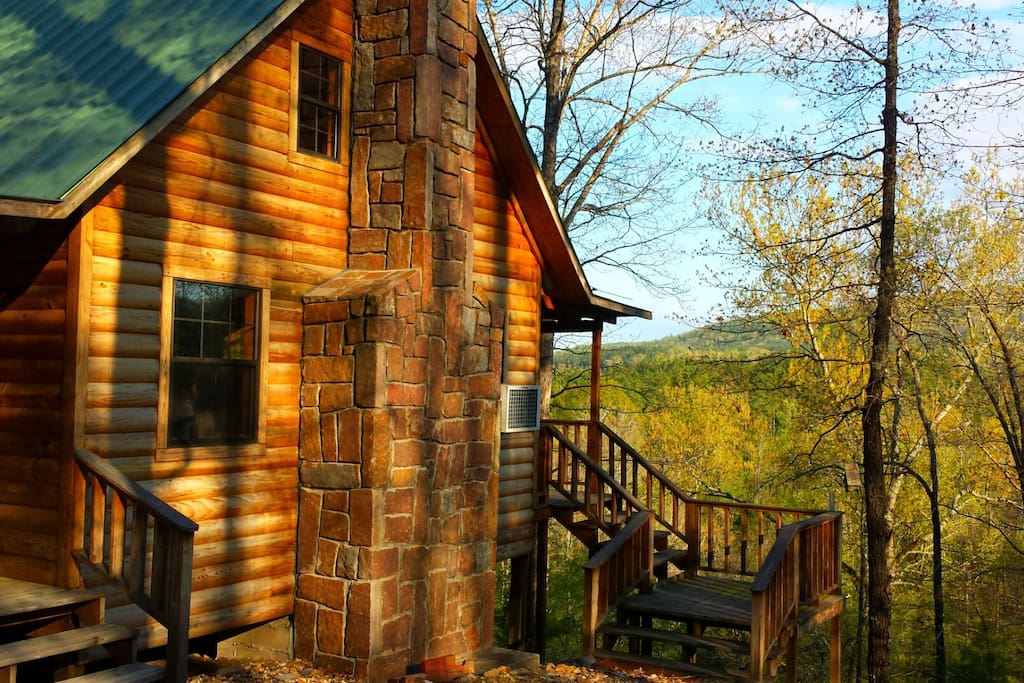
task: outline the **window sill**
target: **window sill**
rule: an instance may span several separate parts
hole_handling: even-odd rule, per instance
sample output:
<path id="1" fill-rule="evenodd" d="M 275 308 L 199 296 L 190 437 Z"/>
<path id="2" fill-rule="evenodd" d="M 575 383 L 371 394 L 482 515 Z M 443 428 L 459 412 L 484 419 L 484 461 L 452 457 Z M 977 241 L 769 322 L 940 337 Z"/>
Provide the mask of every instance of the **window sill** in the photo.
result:
<path id="1" fill-rule="evenodd" d="M 347 159 L 336 159 L 310 152 L 291 150 L 288 153 L 288 159 L 291 163 L 308 167 L 335 174 L 340 175 L 346 174 L 348 170 L 347 165 Z"/>
<path id="2" fill-rule="evenodd" d="M 156 460 L 162 462 L 189 461 L 199 459 L 208 459 L 242 457 L 259 457 L 265 455 L 266 449 L 264 444 L 254 444 L 224 445 L 212 445 L 156 448 L 155 456 Z"/>

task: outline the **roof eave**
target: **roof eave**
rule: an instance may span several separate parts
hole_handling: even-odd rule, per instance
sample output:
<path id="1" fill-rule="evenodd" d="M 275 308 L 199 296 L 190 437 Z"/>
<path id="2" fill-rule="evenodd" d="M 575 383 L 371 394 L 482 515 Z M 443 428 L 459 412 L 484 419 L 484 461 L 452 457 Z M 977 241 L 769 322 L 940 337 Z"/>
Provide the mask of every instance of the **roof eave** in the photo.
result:
<path id="1" fill-rule="evenodd" d="M 538 208 L 529 218 L 529 223 L 540 229 L 534 230 L 534 237 L 543 254 L 557 258 L 548 260 L 569 266 L 566 268 L 549 268 L 547 274 L 552 284 L 552 290 L 558 292 L 560 301 L 555 304 L 567 319 L 575 319 L 578 313 L 581 320 L 594 319 L 602 322 L 614 322 L 620 317 L 636 317 L 651 319 L 651 312 L 594 295 L 540 169 L 488 42 L 477 19 L 475 26 L 478 41 L 477 55 L 483 58 L 484 65 L 478 64 L 478 82 L 477 107 L 491 127 L 500 120 L 500 134 L 491 136 L 494 143 L 506 150 L 504 162 L 510 163 L 513 176 L 528 179 L 517 190 L 521 197 L 521 203 Z"/>
<path id="2" fill-rule="evenodd" d="M 475 20 L 475 31 L 477 36 L 478 78 L 477 108 L 490 128 L 498 127 L 498 131 L 492 131 L 492 141 L 506 152 L 502 156 L 511 176 L 527 179 L 516 188 L 524 208 L 537 207 L 530 217 L 531 224 L 535 226 L 534 237 L 542 251 L 548 255 L 561 255 L 559 261 L 569 267 L 551 269 L 548 274 L 557 290 L 576 299 L 585 299 L 590 291 L 582 267 L 559 216 L 557 208 L 547 186 L 499 69 L 479 21 Z"/>
<path id="3" fill-rule="evenodd" d="M 0 197 L 0 215 L 5 215 L 41 219 L 62 219 L 68 217 L 173 121 L 286 20 L 306 0 L 284 0 L 272 12 L 195 80 L 154 117 L 147 122 L 65 193 L 58 202 L 17 198 Z"/>

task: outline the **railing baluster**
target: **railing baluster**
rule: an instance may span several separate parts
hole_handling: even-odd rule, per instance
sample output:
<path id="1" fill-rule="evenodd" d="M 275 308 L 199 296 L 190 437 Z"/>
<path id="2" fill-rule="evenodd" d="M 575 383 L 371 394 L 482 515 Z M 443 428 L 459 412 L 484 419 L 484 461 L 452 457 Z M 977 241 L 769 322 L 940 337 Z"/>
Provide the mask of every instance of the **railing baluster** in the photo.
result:
<path id="1" fill-rule="evenodd" d="M 764 560 L 764 547 L 765 541 L 764 518 L 764 512 L 759 510 L 757 514 L 758 526 L 758 540 L 757 544 L 758 548 L 758 566 L 762 565 Z"/>
<path id="2" fill-rule="evenodd" d="M 111 577 L 117 579 L 121 577 L 123 572 L 125 532 L 125 500 L 122 493 L 114 491 L 111 500 L 109 563 L 107 569 Z"/>
<path id="3" fill-rule="evenodd" d="M 723 570 L 727 573 L 731 571 L 731 508 L 728 507 L 723 509 L 724 515 L 723 538 Z"/>
<path id="4" fill-rule="evenodd" d="M 714 570 L 715 549 L 714 542 L 715 537 L 714 524 L 716 506 L 709 506 L 707 518 L 706 540 L 707 544 L 707 568 L 710 572 Z"/>
<path id="5" fill-rule="evenodd" d="M 740 552 L 741 556 L 740 563 L 740 568 L 741 574 L 746 574 L 748 570 L 749 516 L 749 511 L 744 511 L 741 515 L 741 531 Z"/>
<path id="6" fill-rule="evenodd" d="M 93 562 L 98 564 L 102 562 L 103 556 L 106 504 L 106 487 L 100 479 L 94 479 L 92 489 L 93 493 L 91 503 L 90 516 L 92 520 L 91 525 L 89 546 L 90 550 L 89 558 Z"/>

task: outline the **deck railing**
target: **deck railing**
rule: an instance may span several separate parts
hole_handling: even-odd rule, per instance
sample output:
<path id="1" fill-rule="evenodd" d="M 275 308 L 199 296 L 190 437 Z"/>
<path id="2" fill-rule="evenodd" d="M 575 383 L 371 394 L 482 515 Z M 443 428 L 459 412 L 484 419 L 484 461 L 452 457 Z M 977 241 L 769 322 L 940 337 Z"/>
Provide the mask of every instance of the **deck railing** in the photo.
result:
<path id="1" fill-rule="evenodd" d="M 546 491 L 549 486 L 560 492 L 569 500 L 577 504 L 582 512 L 597 524 L 606 535 L 613 536 L 634 513 L 645 511 L 643 504 L 622 487 L 611 475 L 589 457 L 577 444 L 556 429 L 542 430 L 541 451 L 543 459 L 541 472 L 548 473 L 546 481 L 543 475 L 538 478 L 538 485 Z"/>
<path id="2" fill-rule="evenodd" d="M 602 422 L 592 423 L 585 421 L 553 420 L 545 422 L 568 437 L 581 451 L 593 454 L 599 453 L 599 464 L 627 491 L 653 513 L 660 525 L 679 538 L 685 541 L 685 504 L 690 498 L 658 468 L 645 459 L 623 439 Z M 588 449 L 589 438 L 599 439 L 599 448 Z"/>
<path id="3" fill-rule="evenodd" d="M 755 576 L 779 531 L 784 525 L 818 514 L 819 510 L 793 509 L 695 498 L 682 490 L 659 468 L 643 457 L 621 437 L 602 422 L 592 423 L 585 421 L 545 421 L 549 431 L 574 444 L 576 451 L 598 456 L 601 465 L 621 487 L 653 514 L 661 526 L 687 544 L 686 569 L 691 574 L 701 571 Z M 588 439 L 599 439 L 600 448 L 588 447 Z M 561 473 L 552 475 L 552 483 Z"/>
<path id="4" fill-rule="evenodd" d="M 840 570 L 839 557 L 841 512 L 827 512 L 782 527 L 771 550 L 751 584 L 752 605 L 751 620 L 751 680 L 759 680 L 773 672 L 764 671 L 770 662 L 777 662 L 784 649 L 794 658 L 800 607 L 820 605 L 828 596 L 836 596 L 840 590 Z"/>
<path id="5" fill-rule="evenodd" d="M 645 510 L 632 515 L 626 525 L 596 552 L 585 565 L 583 650 L 586 655 L 593 655 L 596 648 L 596 636 L 598 627 L 622 598 L 636 589 L 649 591 L 653 583 L 653 515 Z"/>
<path id="6" fill-rule="evenodd" d="M 193 544 L 198 525 L 150 493 L 91 451 L 80 449 L 75 452 L 75 504 L 74 553 L 77 561 L 97 572 L 124 591 L 137 604 L 167 629 L 166 680 L 175 683 L 183 683 L 186 679 Z"/>
<path id="7" fill-rule="evenodd" d="M 814 516 L 821 511 L 796 509 L 721 501 L 689 499 L 686 505 L 687 573 L 708 572 L 755 576 L 761 568 L 766 556 L 775 543 L 779 533 L 786 525 Z"/>

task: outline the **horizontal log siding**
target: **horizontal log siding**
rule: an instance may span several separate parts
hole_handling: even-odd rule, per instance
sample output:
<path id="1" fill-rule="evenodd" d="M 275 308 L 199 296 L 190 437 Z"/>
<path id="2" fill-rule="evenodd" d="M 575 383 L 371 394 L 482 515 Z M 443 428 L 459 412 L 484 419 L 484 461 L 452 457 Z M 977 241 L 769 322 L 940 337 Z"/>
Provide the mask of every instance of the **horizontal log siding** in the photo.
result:
<path id="1" fill-rule="evenodd" d="M 58 530 L 58 463 L 62 422 L 62 390 L 67 262 L 66 248 L 62 247 L 25 292 L 0 314 L 0 531 L 0 576 L 53 584 L 57 579 L 56 541 Z"/>
<path id="2" fill-rule="evenodd" d="M 521 385 L 537 384 L 539 380 L 539 356 L 541 269 L 538 257 L 515 199 L 497 163 L 482 122 L 478 121 L 477 134 L 474 197 L 474 277 L 490 298 L 506 309 L 505 367 L 507 383 Z M 531 552 L 534 535 L 533 488 L 536 434 L 529 432 L 502 435 L 499 477 L 498 560 Z"/>
<path id="3" fill-rule="evenodd" d="M 351 53 L 351 3 L 318 0 L 308 6 L 224 78 L 121 171 L 116 182 L 91 211 L 94 224 L 85 446 L 115 463 L 124 472 L 200 525 L 195 541 L 191 629 L 192 637 L 239 627 L 290 614 L 293 608 L 297 501 L 297 457 L 302 318 L 301 295 L 345 268 L 348 213 L 348 166 L 304 163 L 300 155 L 288 155 L 292 38 L 320 47 L 331 40 L 346 61 Z M 245 274 L 270 283 L 269 366 L 261 379 L 266 387 L 266 452 L 257 456 L 156 461 L 162 276 L 165 266 L 170 275 L 179 267 L 197 273 Z M 146 645 L 159 644 L 165 636 L 162 628 L 133 606 L 112 595 L 108 614 L 113 620 L 141 628 Z"/>

